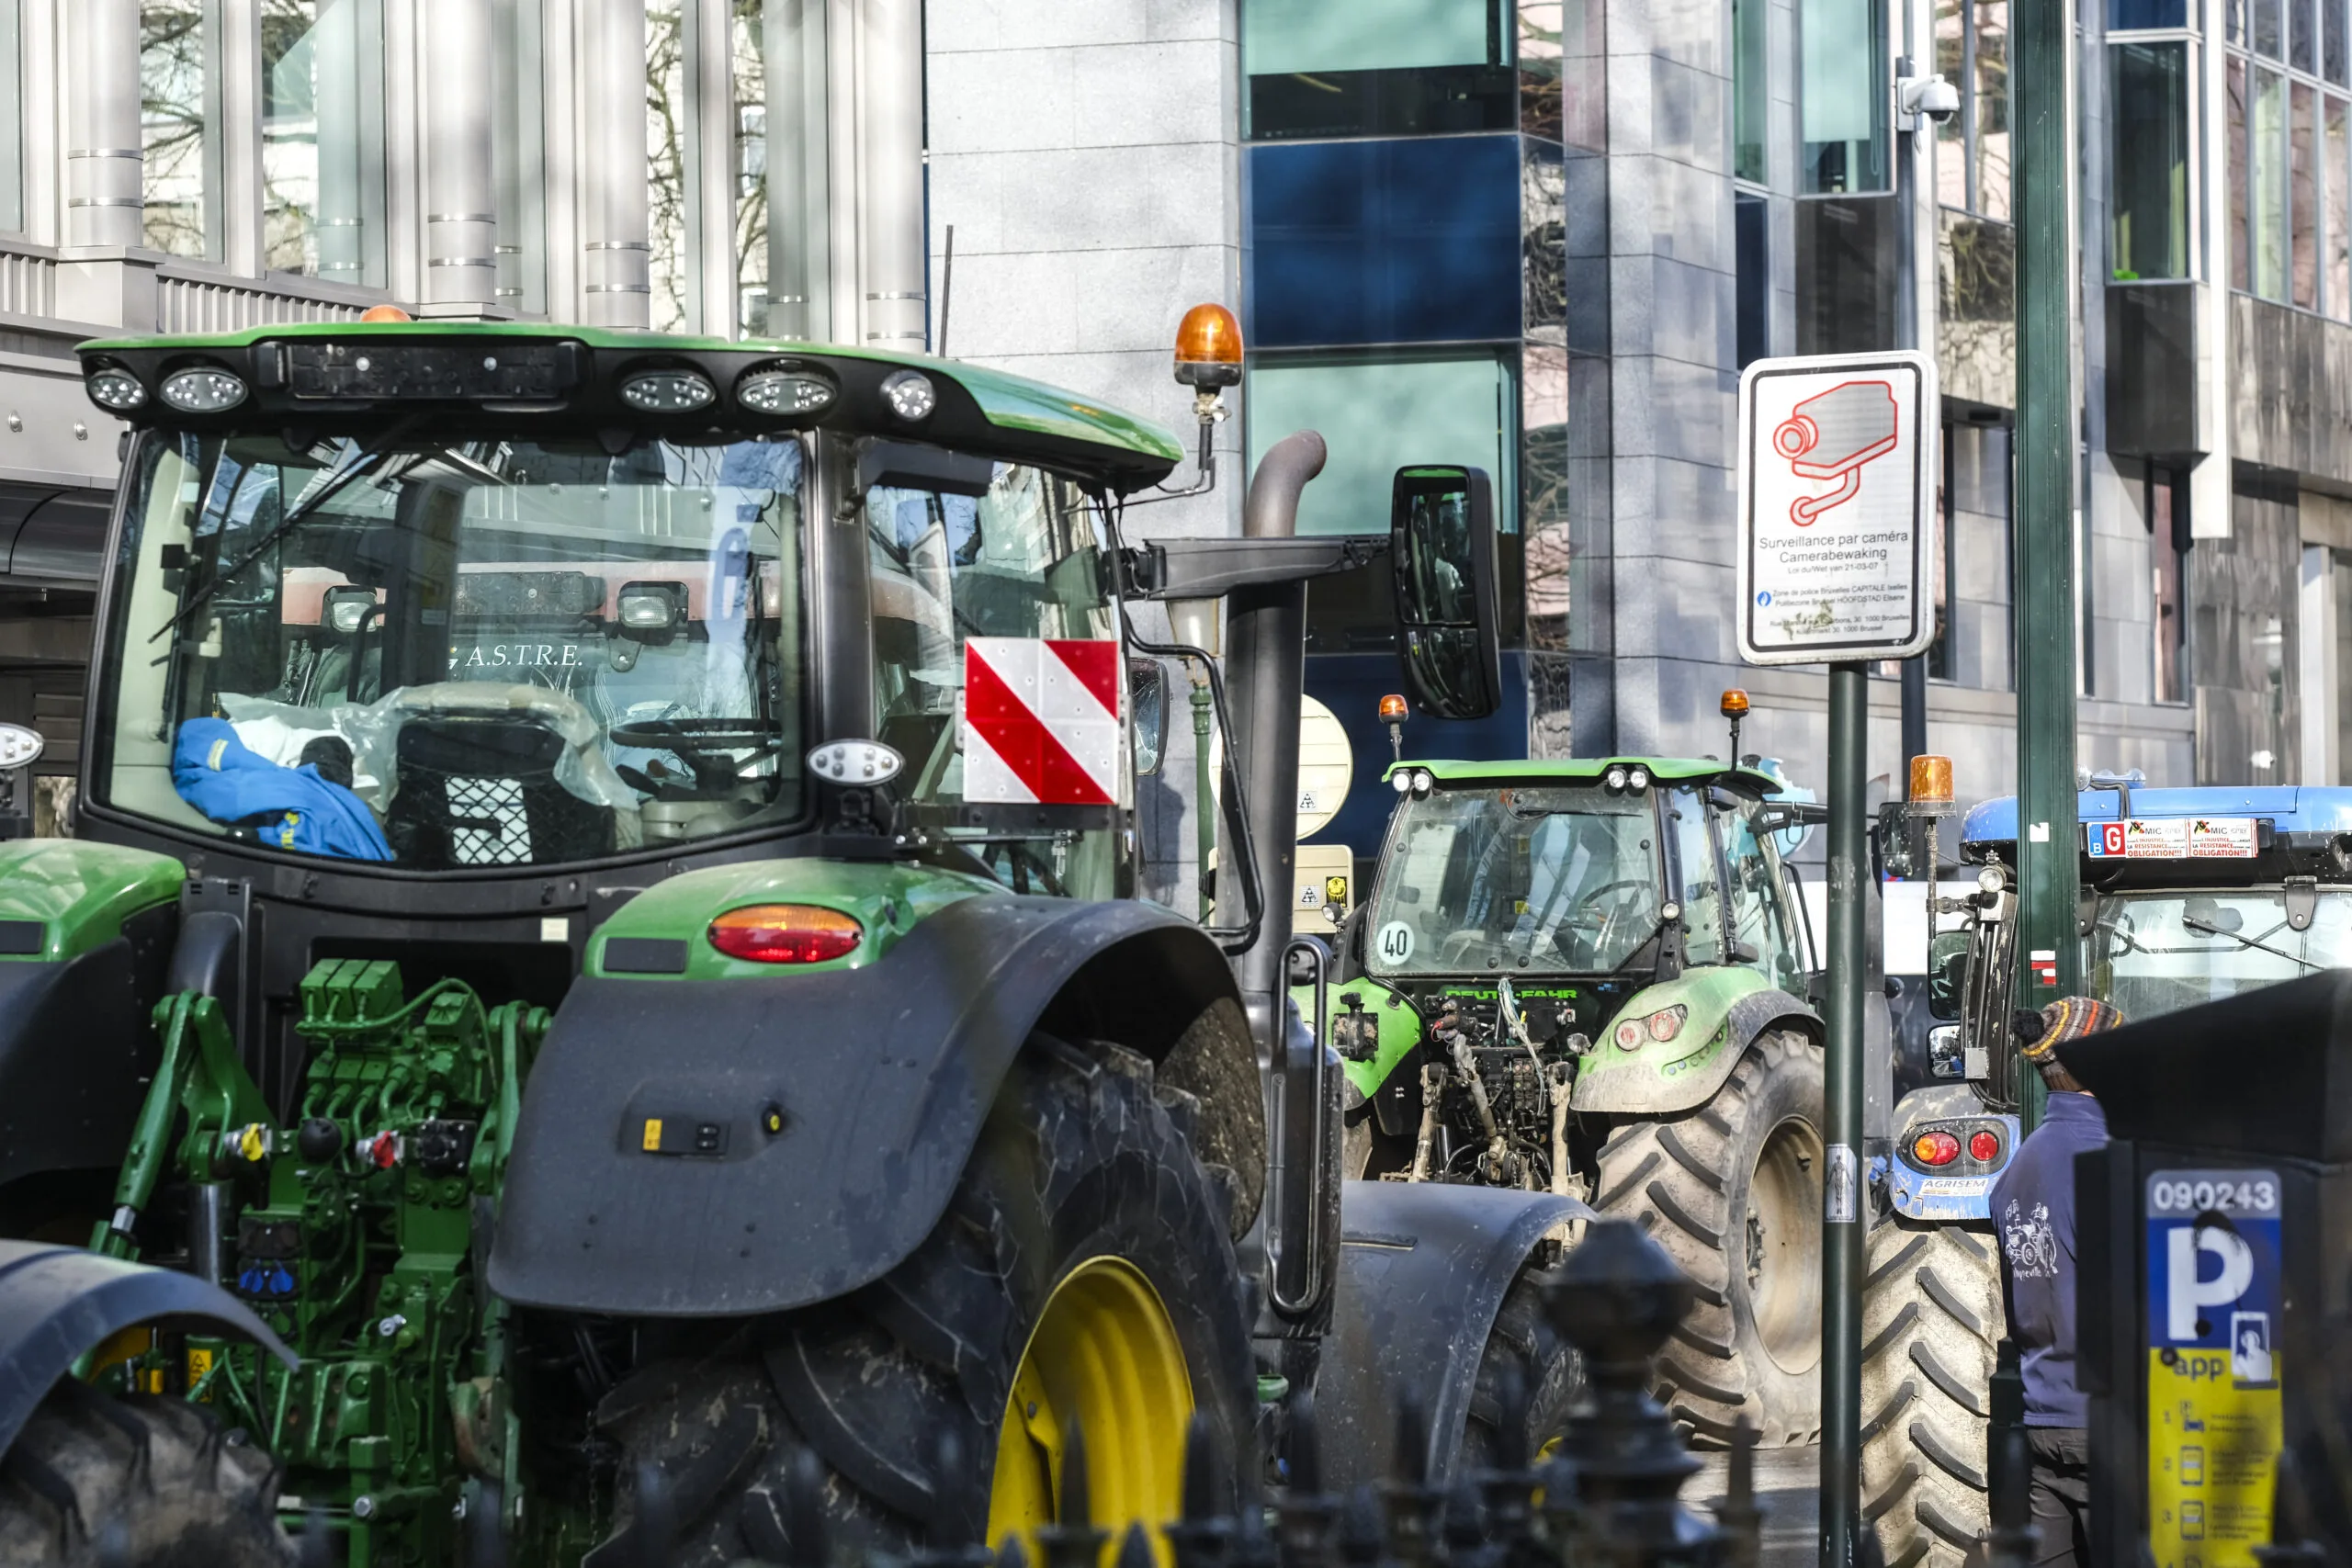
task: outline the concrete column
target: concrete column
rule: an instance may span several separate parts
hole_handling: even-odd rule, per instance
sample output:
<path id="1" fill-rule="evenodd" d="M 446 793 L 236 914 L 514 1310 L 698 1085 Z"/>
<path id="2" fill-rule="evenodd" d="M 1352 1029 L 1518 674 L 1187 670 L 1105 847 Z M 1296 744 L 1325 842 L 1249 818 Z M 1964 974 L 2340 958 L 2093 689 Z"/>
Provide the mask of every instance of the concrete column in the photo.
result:
<path id="1" fill-rule="evenodd" d="M 137 0 L 80 0 L 64 9 L 67 30 L 66 245 L 131 247 L 141 243 L 143 196 Z"/>
<path id="2" fill-rule="evenodd" d="M 582 173 L 582 314 L 586 324 L 642 331 L 650 324 L 650 223 L 646 137 L 646 12 L 644 0 L 582 0 L 578 12 L 583 72 L 580 126 L 584 162 Z"/>
<path id="3" fill-rule="evenodd" d="M 928 321 L 923 229 L 923 90 L 922 0 L 864 0 L 859 8 L 858 89 L 864 341 L 885 349 L 921 351 L 925 346 Z"/>
<path id="4" fill-rule="evenodd" d="M 492 160 L 493 26 L 490 0 L 427 0 L 423 39 L 426 57 L 424 148 L 425 268 L 424 308 L 433 315 L 479 315 L 493 307 L 497 299 L 496 223 Z"/>
<path id="5" fill-rule="evenodd" d="M 2338 619 L 2335 611 L 2333 550 L 2324 545 L 2304 544 L 2301 553 L 2298 626 L 2301 784 L 2314 786 L 2334 786 L 2340 782 L 2338 713 L 2342 697 L 2337 678 Z"/>

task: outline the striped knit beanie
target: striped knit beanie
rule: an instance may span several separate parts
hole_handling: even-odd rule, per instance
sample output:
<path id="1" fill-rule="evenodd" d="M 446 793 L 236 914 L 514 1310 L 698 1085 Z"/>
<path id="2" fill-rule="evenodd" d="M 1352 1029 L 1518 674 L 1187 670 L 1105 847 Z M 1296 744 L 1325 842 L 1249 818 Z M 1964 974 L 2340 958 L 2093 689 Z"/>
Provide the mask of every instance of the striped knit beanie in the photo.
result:
<path id="1" fill-rule="evenodd" d="M 2125 1021 L 2120 1011 L 2109 1004 L 2082 995 L 2063 998 L 2047 1005 L 2039 1014 L 2019 1010 L 2015 1026 L 2021 1043 L 2021 1055 L 2038 1066 L 2050 1060 L 2061 1043 L 2115 1029 Z"/>

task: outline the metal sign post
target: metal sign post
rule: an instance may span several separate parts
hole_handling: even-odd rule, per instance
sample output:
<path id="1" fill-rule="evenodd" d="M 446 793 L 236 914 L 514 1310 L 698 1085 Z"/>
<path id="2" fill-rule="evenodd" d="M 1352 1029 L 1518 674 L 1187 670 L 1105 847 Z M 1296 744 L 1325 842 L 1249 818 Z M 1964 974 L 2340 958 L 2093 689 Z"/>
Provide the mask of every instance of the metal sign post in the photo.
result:
<path id="1" fill-rule="evenodd" d="M 1820 1562 L 1826 1568 L 1850 1568 L 1860 1537 L 1861 1304 L 1869 1214 L 1861 1189 L 1866 950 L 1866 662 L 1918 656 L 1934 637 L 1931 577 L 1939 411 L 1935 365 L 1927 354 L 1906 353 L 1756 361 L 1741 377 L 1739 446 L 1739 653 L 1752 664 L 1829 663 L 1828 844 L 1829 920 L 1825 1161 Z"/>

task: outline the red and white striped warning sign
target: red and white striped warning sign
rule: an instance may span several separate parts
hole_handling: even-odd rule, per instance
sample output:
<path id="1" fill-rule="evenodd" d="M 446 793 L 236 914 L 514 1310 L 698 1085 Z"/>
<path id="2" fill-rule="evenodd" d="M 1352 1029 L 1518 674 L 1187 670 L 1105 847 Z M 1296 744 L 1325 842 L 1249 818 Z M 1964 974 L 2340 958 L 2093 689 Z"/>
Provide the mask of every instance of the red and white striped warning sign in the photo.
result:
<path id="1" fill-rule="evenodd" d="M 966 641 L 964 706 L 965 736 L 964 798 L 969 802 L 1110 805 L 1118 797 L 1121 682 L 1117 640 L 973 637 Z"/>

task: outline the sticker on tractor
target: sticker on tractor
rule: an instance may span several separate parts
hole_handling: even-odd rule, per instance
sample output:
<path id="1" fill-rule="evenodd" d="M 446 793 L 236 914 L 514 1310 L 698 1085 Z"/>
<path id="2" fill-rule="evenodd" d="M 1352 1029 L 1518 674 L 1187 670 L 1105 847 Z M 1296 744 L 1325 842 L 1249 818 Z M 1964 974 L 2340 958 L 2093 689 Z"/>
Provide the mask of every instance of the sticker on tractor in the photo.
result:
<path id="1" fill-rule="evenodd" d="M 966 644 L 963 714 L 965 767 L 963 798 L 971 803 L 1112 805 L 1119 795 L 1122 678 L 1116 640 L 970 637 Z"/>
<path id="2" fill-rule="evenodd" d="M 1403 920 L 1393 920 L 1381 927 L 1375 938 L 1375 952 L 1382 962 L 1392 964 L 1400 964 L 1409 959 L 1414 950 L 1414 934 L 1411 926 Z"/>
<path id="3" fill-rule="evenodd" d="M 2281 1301 L 2281 1187 L 2273 1170 L 2162 1170 L 2149 1176 L 2144 1191 L 2147 1270 L 2144 1312 L 2149 1359 L 2146 1394 L 2148 1545 L 2157 1568 L 2255 1568 L 2254 1549 L 2270 1539 L 2277 1455 L 2281 1443 L 2281 1363 L 2277 1338 Z"/>
<path id="4" fill-rule="evenodd" d="M 2256 856 L 2258 840 L 2256 819 L 2249 818 L 2181 818 L 2152 819 L 2132 818 L 2091 825 L 2086 848 L 2090 858 L 2159 859 L 2211 858 L 2251 859 Z"/>

